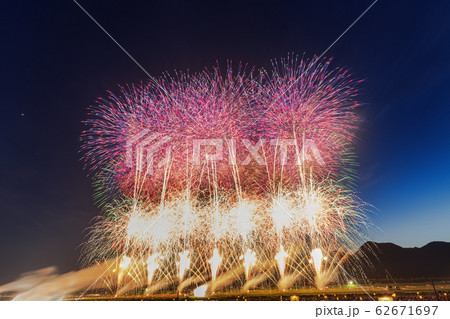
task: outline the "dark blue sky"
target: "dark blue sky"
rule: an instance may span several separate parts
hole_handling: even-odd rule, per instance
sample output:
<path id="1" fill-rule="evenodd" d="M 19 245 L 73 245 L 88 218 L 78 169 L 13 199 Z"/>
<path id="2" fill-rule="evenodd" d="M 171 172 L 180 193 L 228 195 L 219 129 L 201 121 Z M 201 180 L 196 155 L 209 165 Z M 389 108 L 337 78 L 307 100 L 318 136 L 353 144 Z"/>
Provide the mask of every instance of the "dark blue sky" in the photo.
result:
<path id="1" fill-rule="evenodd" d="M 86 107 L 118 84 L 146 81 L 146 75 L 71 1 L 28 1 L 3 3 L 1 11 L 1 105 L 0 208 L 1 218 L 0 229 L 1 281 L 8 280 L 24 271 L 50 265 L 59 265 L 62 271 L 74 268 L 80 252 L 78 246 L 83 240 L 83 231 L 99 212 L 92 202 L 93 190 L 79 159 L 81 121 L 86 118 Z M 380 0 L 326 55 L 335 57 L 334 65 L 346 67 L 365 82 L 361 87 L 361 116 L 364 120 L 357 145 L 360 167 L 360 196 L 376 208 L 372 219 L 378 228 L 369 236 L 376 241 L 388 241 L 407 246 L 421 246 L 432 240 L 450 240 L 450 1 L 396 1 Z M 197 71 L 228 59 L 247 62 L 251 66 L 269 66 L 270 59 L 282 57 L 291 52 L 312 56 L 321 54 L 373 1 L 243 1 L 235 2 L 112 1 L 79 1 L 153 76 L 175 69 Z"/>

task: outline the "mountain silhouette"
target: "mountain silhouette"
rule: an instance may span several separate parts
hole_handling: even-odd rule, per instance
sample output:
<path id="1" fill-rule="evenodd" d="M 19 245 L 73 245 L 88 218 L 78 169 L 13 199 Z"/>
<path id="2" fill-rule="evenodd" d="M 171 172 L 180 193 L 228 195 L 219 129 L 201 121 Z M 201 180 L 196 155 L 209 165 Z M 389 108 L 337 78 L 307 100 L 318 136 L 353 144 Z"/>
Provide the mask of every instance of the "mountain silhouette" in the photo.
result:
<path id="1" fill-rule="evenodd" d="M 450 278 L 450 242 L 431 242 L 424 246 L 419 248 L 404 248 L 392 243 L 377 243 L 369 241 L 363 244 L 349 259 L 349 265 L 358 261 L 367 279 L 393 279 L 398 280 Z M 360 277 L 355 271 L 353 267 L 348 267 L 355 276 Z"/>

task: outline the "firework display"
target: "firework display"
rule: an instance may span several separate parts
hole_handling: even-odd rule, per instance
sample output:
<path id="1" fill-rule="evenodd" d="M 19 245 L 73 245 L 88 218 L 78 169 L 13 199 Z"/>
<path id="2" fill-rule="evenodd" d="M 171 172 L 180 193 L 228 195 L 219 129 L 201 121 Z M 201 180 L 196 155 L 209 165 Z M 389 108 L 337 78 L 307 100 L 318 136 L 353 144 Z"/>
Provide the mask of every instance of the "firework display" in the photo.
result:
<path id="1" fill-rule="evenodd" d="M 352 190 L 354 161 L 352 146 L 358 123 L 355 113 L 358 82 L 345 69 L 330 69 L 331 60 L 307 60 L 290 56 L 274 63 L 272 72 L 261 70 L 247 72 L 239 66 L 235 71 L 230 64 L 224 74 L 217 68 L 197 74 L 178 74 L 175 78 L 167 75 L 147 84 L 122 87 L 120 97 L 111 93 L 90 109 L 87 130 L 82 134 L 84 158 L 93 175 L 97 201 L 105 212 L 96 221 L 84 246 L 85 263 L 114 260 L 113 272 L 101 282 L 116 294 L 142 290 L 149 294 L 165 291 L 199 291 L 203 294 L 233 289 L 246 290 L 270 286 L 287 289 L 295 285 L 314 285 L 320 289 L 345 277 L 347 272 L 340 270 L 349 253 L 361 239 L 361 229 L 366 223 L 365 206 Z"/>

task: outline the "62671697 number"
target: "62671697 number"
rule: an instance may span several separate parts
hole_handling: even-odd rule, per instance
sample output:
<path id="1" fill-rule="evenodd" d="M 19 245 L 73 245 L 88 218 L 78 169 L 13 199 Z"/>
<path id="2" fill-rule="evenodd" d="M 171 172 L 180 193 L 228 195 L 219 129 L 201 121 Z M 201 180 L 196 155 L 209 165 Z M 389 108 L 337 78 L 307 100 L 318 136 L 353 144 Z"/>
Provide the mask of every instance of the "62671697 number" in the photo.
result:
<path id="1" fill-rule="evenodd" d="M 375 311 L 376 315 L 386 315 L 384 316 L 393 315 L 393 316 L 400 315 L 400 316 L 407 315 L 413 316 L 416 315 L 418 316 L 423 315 L 435 315 L 438 308 L 438 306 L 377 306 Z"/>

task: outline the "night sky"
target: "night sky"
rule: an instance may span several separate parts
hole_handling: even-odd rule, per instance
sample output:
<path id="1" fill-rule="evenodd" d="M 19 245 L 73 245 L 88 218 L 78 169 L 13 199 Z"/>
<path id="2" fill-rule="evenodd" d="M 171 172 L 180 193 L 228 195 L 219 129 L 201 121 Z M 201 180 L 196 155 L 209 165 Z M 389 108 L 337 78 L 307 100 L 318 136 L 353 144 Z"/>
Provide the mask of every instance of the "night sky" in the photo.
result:
<path id="1" fill-rule="evenodd" d="M 23 272 L 55 264 L 63 271 L 76 269 L 86 227 L 100 211 L 92 202 L 93 188 L 80 160 L 80 138 L 87 107 L 108 90 L 117 90 L 117 84 L 144 82 L 149 78 L 73 1 L 4 1 L 1 10 L 1 86 L 0 226 L 0 282 L 9 281 Z M 333 66 L 344 66 L 365 81 L 361 88 L 359 113 L 363 120 L 356 147 L 359 160 L 359 196 L 374 207 L 371 217 L 376 227 L 369 236 L 374 241 L 390 242 L 409 247 L 423 245 L 436 239 L 450 242 L 450 1 L 396 1 L 380 0 L 325 56 L 334 58 Z M 343 1 L 210 1 L 206 2 L 170 1 L 80 1 L 80 3 L 153 77 L 174 69 L 195 72 L 230 60 L 258 67 L 270 67 L 270 59 L 283 57 L 292 52 L 312 57 L 323 52 L 372 2 L 367 0 Z"/>

